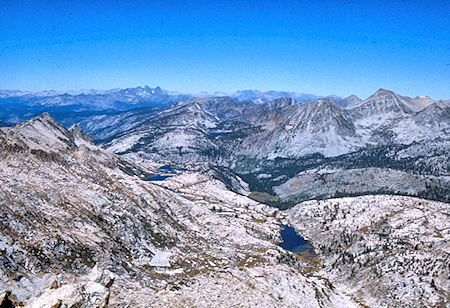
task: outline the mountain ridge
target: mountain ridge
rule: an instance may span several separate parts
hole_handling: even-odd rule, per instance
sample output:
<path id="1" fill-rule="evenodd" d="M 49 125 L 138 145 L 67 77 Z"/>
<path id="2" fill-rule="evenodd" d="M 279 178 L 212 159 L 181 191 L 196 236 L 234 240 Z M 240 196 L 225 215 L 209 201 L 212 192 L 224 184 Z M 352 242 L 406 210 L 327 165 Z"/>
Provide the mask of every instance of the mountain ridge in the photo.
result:
<path id="1" fill-rule="evenodd" d="M 301 103 L 289 98 L 281 98 L 267 103 L 239 102 L 228 97 L 208 98 L 199 98 L 166 106 L 152 115 L 147 122 L 151 123 L 163 117 L 165 120 L 152 129 L 161 131 L 168 124 L 172 128 L 176 126 L 182 130 L 183 126 L 197 129 L 203 135 L 202 139 L 208 142 L 225 141 L 236 135 L 241 135 L 242 142 L 229 147 L 242 147 L 238 154 L 249 155 L 266 155 L 271 158 L 280 157 L 296 157 L 309 154 L 320 153 L 327 156 L 345 154 L 367 145 L 388 142 L 393 138 L 402 139 L 404 137 L 395 137 L 408 132 L 398 130 L 412 121 L 415 116 L 436 102 L 430 100 L 428 105 L 419 111 L 413 111 L 411 100 L 388 90 L 380 89 L 367 99 L 356 104 L 341 108 L 332 97 L 319 99 L 313 102 L 307 101 Z M 213 139 L 206 137 L 211 129 L 225 129 L 229 138 L 223 136 Z M 146 128 L 137 126 L 129 131 L 123 130 L 119 138 L 123 138 L 124 134 L 133 135 L 133 131 L 144 133 Z M 390 131 L 393 136 L 388 139 L 382 134 L 386 131 Z M 446 129 L 444 125 L 444 131 L 434 130 L 433 133 L 445 134 Z M 433 138 L 431 134 L 427 135 L 422 133 L 420 138 Z M 447 110 L 446 104 L 441 104 L 439 109 Z M 254 133 L 258 134 L 256 138 L 246 138 Z M 195 107 L 197 111 L 187 110 L 188 106 Z M 441 124 L 431 121 L 433 127 L 437 127 Z M 311 141 L 317 144 L 304 148 Z M 259 151 L 257 147 L 264 147 L 264 152 Z M 287 153 L 283 148 L 288 146 L 290 149 Z M 445 116 L 439 121 L 448 121 Z M 217 144 L 211 148 L 222 146 Z"/>
<path id="2" fill-rule="evenodd" d="M 177 306 L 189 303 L 195 306 L 262 305 L 269 307 L 300 307 L 325 304 L 330 307 L 358 307 L 349 297 L 317 277 L 305 276 L 302 271 L 307 265 L 277 245 L 282 216 L 277 210 L 230 191 L 208 172 L 186 171 L 162 183 L 153 183 L 121 170 L 119 165 L 125 159 L 93 145 L 78 144 L 69 142 L 85 135 L 76 125 L 69 131 L 46 114 L 10 128 L 0 128 L 0 200 L 1 230 L 0 288 L 2 301 L 13 299 L 19 305 L 46 307 L 66 306 L 89 307 L 95 304 L 104 307 L 109 303 L 113 307 L 134 306 L 159 307 L 167 305 Z M 156 167 L 147 163 L 135 168 L 148 168 L 149 173 Z"/>

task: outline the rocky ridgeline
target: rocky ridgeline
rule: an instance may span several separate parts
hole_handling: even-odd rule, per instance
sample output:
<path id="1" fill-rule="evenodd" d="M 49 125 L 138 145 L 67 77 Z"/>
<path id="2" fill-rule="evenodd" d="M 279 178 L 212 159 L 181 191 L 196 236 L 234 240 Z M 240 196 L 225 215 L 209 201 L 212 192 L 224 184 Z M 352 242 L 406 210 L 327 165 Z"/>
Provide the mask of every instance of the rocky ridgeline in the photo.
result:
<path id="1" fill-rule="evenodd" d="M 93 130 L 99 140 L 105 138 L 100 144 L 106 150 L 138 160 L 166 161 L 170 163 L 184 165 L 201 163 L 228 168 L 246 178 L 252 191 L 263 192 L 280 199 L 277 206 L 282 206 L 309 199 L 384 193 L 416 196 L 441 201 L 448 201 L 450 186 L 448 179 L 448 146 L 450 142 L 450 109 L 448 101 L 438 101 L 425 97 L 409 98 L 381 88 L 363 102 L 354 97 L 342 100 L 331 96 L 301 103 L 290 98 L 281 98 L 270 102 L 238 101 L 229 97 L 199 98 L 173 104 L 157 110 L 145 111 L 133 111 L 99 119 L 85 120 L 80 125 Z M 370 167 L 370 177 L 364 177 L 364 171 Z"/>
<path id="2" fill-rule="evenodd" d="M 370 146 L 397 144 L 407 145 L 415 142 L 430 141 L 438 139 L 448 139 L 450 124 L 450 115 L 448 102 L 434 100 L 424 97 L 411 98 L 402 96 L 387 90 L 381 89 L 363 101 L 352 98 L 341 100 L 331 97 L 300 103 L 292 99 L 282 98 L 270 102 L 258 103 L 251 101 L 237 101 L 228 97 L 200 98 L 169 105 L 158 110 L 135 112 L 133 116 L 129 114 L 116 115 L 112 118 L 95 119 L 96 125 L 94 131 L 98 139 L 108 138 L 101 145 L 115 153 L 134 152 L 142 152 L 149 157 L 159 159 L 166 158 L 180 163 L 206 161 L 216 163 L 222 160 L 232 163 L 237 156 L 262 159 L 295 158 L 310 154 L 319 153 L 329 157 L 341 155 Z M 140 125 L 131 126 L 127 120 L 131 117 Z M 83 127 L 90 128 L 90 123 L 88 118 L 81 123 Z M 116 135 L 108 128 L 114 123 Z M 106 128 L 103 135 L 101 127 Z"/>
<path id="3" fill-rule="evenodd" d="M 26 304 L 26 307 L 49 307 L 53 308 L 66 307 L 94 307 L 103 308 L 108 306 L 110 294 L 110 289 L 115 279 L 113 274 L 106 270 L 102 270 L 95 266 L 88 275 L 79 278 L 77 282 L 73 282 L 61 281 L 60 276 L 52 277 L 46 281 L 47 289 L 37 297 Z"/>

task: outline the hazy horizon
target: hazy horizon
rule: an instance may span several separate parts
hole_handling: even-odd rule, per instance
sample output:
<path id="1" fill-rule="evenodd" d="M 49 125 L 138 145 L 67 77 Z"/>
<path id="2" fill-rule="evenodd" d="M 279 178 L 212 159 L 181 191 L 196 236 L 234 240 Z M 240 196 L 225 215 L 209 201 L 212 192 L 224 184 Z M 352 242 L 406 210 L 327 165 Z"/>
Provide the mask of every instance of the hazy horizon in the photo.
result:
<path id="1" fill-rule="evenodd" d="M 309 95 L 319 97 L 330 97 L 345 98 L 354 95 L 363 100 L 368 98 L 379 90 L 382 89 L 390 91 L 403 96 L 407 96 L 412 98 L 417 97 L 422 97 L 427 96 L 435 100 L 449 100 L 450 97 L 433 97 L 425 93 L 420 95 L 413 96 L 409 96 L 402 93 L 399 93 L 391 89 L 381 88 L 374 89 L 370 94 L 364 97 L 357 95 L 353 93 L 345 96 L 340 96 L 332 93 L 326 94 L 307 93 L 307 92 L 298 91 L 266 89 L 263 90 L 259 89 L 240 89 L 233 91 L 228 92 L 220 91 L 214 91 L 210 92 L 206 91 L 194 92 L 190 93 L 176 90 L 163 88 L 159 86 L 139 85 L 132 87 L 125 87 L 113 88 L 97 89 L 91 88 L 79 89 L 53 90 L 55 89 L 35 90 L 11 89 L 0 89 L 0 91 L 16 91 L 36 93 L 43 92 L 55 92 L 61 94 L 73 94 L 83 93 L 91 91 L 106 91 L 121 90 L 129 88 L 141 88 L 148 87 L 153 89 L 160 87 L 163 91 L 167 91 L 170 93 L 176 93 L 186 95 L 192 95 L 201 97 L 202 95 L 209 96 L 227 96 L 235 94 L 239 92 L 248 91 L 260 91 L 261 93 L 270 92 L 279 92 L 294 93 L 300 95 Z"/>

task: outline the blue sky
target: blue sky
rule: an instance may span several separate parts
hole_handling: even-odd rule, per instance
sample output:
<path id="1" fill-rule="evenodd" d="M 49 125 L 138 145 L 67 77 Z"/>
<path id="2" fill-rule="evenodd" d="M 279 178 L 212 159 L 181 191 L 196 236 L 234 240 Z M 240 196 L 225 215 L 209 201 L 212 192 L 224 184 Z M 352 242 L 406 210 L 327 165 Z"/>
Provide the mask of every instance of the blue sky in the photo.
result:
<path id="1" fill-rule="evenodd" d="M 169 1 L 40 1 L 0 1 L 0 89 L 49 90 L 105 89 L 146 85 L 184 92 L 217 91 L 233 91 L 241 89 L 284 90 L 326 95 L 333 94 L 344 96 L 356 94 L 363 99 L 381 87 L 409 96 L 424 95 L 445 99 L 450 99 L 450 0 L 410 1 L 349 1 Z"/>

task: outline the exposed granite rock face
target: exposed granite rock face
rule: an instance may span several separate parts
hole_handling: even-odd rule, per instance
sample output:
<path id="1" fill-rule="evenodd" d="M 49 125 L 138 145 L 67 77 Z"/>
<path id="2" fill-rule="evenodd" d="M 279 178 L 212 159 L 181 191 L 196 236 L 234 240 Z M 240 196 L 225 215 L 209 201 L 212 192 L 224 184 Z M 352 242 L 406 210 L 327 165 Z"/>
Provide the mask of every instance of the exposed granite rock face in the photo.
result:
<path id="1" fill-rule="evenodd" d="M 353 300 L 318 278 L 304 276 L 304 263 L 278 246 L 281 214 L 275 209 L 228 190 L 224 184 L 206 172 L 184 171 L 162 182 L 147 182 L 132 173 L 145 167 L 138 166 L 87 142 L 80 143 L 73 130 L 67 130 L 45 116 L 10 128 L 0 128 L 0 251 L 0 291 L 8 290 L 22 303 L 30 307 L 104 307 L 108 304 L 113 307 L 153 307 L 190 305 L 200 307 L 246 306 L 285 307 L 354 306 Z M 127 163 L 129 174 L 121 170 Z"/>
<path id="2" fill-rule="evenodd" d="M 0 307 L 5 308 L 13 308 L 18 306 L 21 305 L 17 300 L 16 296 L 10 293 L 12 292 L 10 291 L 5 290 L 0 293 Z"/>
<path id="3" fill-rule="evenodd" d="M 103 308 L 108 306 L 110 294 L 109 288 L 111 287 L 114 280 L 113 274 L 106 270 L 102 270 L 95 266 L 88 275 L 80 278 L 78 282 L 69 283 L 63 282 L 54 283 L 56 282 L 53 277 L 49 278 L 53 281 L 50 285 L 50 287 L 41 294 L 26 305 L 26 307 L 34 308 L 55 307 L 88 307 Z"/>
<path id="4" fill-rule="evenodd" d="M 324 266 L 320 273 L 339 287 L 353 290 L 353 294 L 356 299 L 372 307 L 448 307 L 448 291 L 449 287 L 448 268 L 450 261 L 450 223 L 448 217 L 450 208 L 449 204 L 408 197 L 379 195 L 303 202 L 288 211 L 288 217 L 299 233 L 310 241 L 318 253 L 324 257 Z"/>

